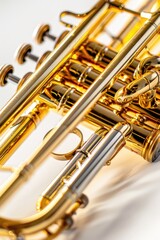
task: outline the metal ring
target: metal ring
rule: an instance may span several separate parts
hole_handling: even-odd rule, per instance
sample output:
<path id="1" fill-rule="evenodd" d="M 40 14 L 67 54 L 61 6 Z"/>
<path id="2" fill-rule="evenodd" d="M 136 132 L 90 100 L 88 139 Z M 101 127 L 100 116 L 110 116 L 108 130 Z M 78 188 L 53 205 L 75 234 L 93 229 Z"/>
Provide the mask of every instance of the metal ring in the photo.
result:
<path id="1" fill-rule="evenodd" d="M 76 128 L 70 133 L 73 133 L 79 137 L 80 139 L 80 140 L 76 147 L 72 150 L 66 153 L 59 153 L 51 152 L 51 156 L 58 160 L 70 160 L 74 155 L 77 149 L 79 149 L 83 143 L 83 135 L 81 131 L 77 128 Z M 47 135 L 48 135 L 51 130 L 45 135 L 44 139 Z"/>
<path id="2" fill-rule="evenodd" d="M 65 107 L 67 101 L 70 96 L 75 90 L 74 88 L 69 88 L 64 94 L 60 100 L 59 105 L 58 103 L 57 110 L 59 112 L 63 112 L 63 108 Z"/>
<path id="3" fill-rule="evenodd" d="M 81 74 L 78 80 L 78 83 L 82 83 L 85 82 L 86 78 L 87 78 L 89 73 L 93 70 L 93 67 L 91 66 L 87 66 Z"/>

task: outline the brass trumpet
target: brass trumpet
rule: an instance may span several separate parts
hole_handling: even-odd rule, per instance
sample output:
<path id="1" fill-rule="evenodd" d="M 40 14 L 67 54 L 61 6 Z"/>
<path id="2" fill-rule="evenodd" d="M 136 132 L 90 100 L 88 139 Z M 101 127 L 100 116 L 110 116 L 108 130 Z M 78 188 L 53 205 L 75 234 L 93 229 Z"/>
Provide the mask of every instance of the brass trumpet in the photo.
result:
<path id="1" fill-rule="evenodd" d="M 45 38 L 49 38 L 55 42 L 53 50 L 45 52 L 40 58 L 32 54 L 32 48 L 30 44 L 23 44 L 16 52 L 17 61 L 21 64 L 25 61 L 27 57 L 36 62 L 36 70 L 32 73 L 28 73 L 21 79 L 13 74 L 13 68 L 10 64 L 2 66 L 0 73 L 0 85 L 4 87 L 7 82 L 12 81 L 18 85 L 16 93 L 2 109 L 0 113 L 0 131 L 1 135 L 0 146 L 0 166 L 2 171 L 13 171 L 12 175 L 6 184 L 0 188 L 0 201 L 1 205 L 23 184 L 46 159 L 51 153 L 55 158 L 69 160 L 63 169 L 42 194 L 37 203 L 38 213 L 33 216 L 19 220 L 8 219 L 0 216 L 0 236 L 6 235 L 13 239 L 33 239 L 39 232 L 43 233 L 42 239 L 53 239 L 63 230 L 71 227 L 73 222 L 72 215 L 81 207 L 85 207 L 88 203 L 88 199 L 83 193 L 85 188 L 104 165 L 110 165 L 113 158 L 119 151 L 124 146 L 140 155 L 149 162 L 154 162 L 159 159 L 160 151 L 160 76 L 159 72 L 160 66 L 160 59 L 158 46 L 159 42 L 160 20 L 160 6 L 158 1 L 147 1 L 137 10 L 133 10 L 125 6 L 126 1 L 113 1 L 99 0 L 89 11 L 83 14 L 76 14 L 67 10 L 60 15 L 60 20 L 67 28 L 59 38 L 50 34 L 50 28 L 48 24 L 41 25 L 35 31 L 36 42 L 41 43 Z M 40 121 L 53 109 L 64 115 L 61 121 L 45 135 L 43 141 L 26 162 L 25 162 L 16 170 L 6 167 L 7 162 L 11 156 L 35 128 Z M 108 46 L 99 42 L 98 38 L 107 28 L 121 11 L 128 12 L 132 17 L 116 38 L 108 33 L 112 41 Z M 76 148 L 68 153 L 62 154 L 54 153 L 55 149 L 67 135 L 72 132 L 79 137 L 80 141 Z M 82 134 L 77 125 L 82 121 L 97 130 L 84 143 Z M 71 16 L 79 19 L 79 24 L 75 26 L 65 21 L 64 16 Z M 158 49 L 153 55 L 154 48 Z M 50 227 L 54 225 L 54 230 Z"/>

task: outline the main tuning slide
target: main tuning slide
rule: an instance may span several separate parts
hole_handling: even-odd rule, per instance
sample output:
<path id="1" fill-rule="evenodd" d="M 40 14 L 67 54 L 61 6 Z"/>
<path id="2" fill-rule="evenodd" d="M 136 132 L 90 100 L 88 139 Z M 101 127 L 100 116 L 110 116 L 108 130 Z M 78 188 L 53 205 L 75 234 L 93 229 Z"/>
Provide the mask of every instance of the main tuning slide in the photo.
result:
<path id="1" fill-rule="evenodd" d="M 19 75 L 11 64 L 3 64 L 0 69 L 0 87 L 5 89 L 12 84 L 16 85 L 16 90 L 0 111 L 0 170 L 2 175 L 7 173 L 10 177 L 0 185 L 0 207 L 2 211 L 0 215 L 0 238 L 17 240 L 30 239 L 54 239 L 67 229 L 74 229 L 75 214 L 82 208 L 89 206 L 90 194 L 85 190 L 102 168 L 109 172 L 111 163 L 118 157 L 119 151 L 125 147 L 130 151 L 134 152 L 137 159 L 151 163 L 156 162 L 160 159 L 160 53 L 159 45 L 160 41 L 159 33 L 160 29 L 160 1 L 153 0 L 139 1 L 135 7 L 131 0 L 111 1 L 99 0 L 84 12 L 78 13 L 69 10 L 61 12 L 59 19 L 64 28 L 61 34 L 52 31 L 55 22 L 41 24 L 36 27 L 33 34 L 35 43 L 43 47 L 48 41 L 50 45 L 42 54 L 37 54 L 31 43 L 22 43 L 15 53 L 15 59 L 18 64 L 27 65 L 31 60 L 33 68 L 28 70 L 23 76 Z M 14 216 L 8 217 L 9 210 L 15 201 L 18 207 L 16 193 L 22 190 L 23 203 L 26 207 L 24 212 L 30 212 L 26 204 L 29 198 L 29 206 L 34 197 L 35 212 L 21 217 Z M 38 197 L 33 195 L 29 191 L 26 200 L 22 185 L 26 189 L 30 189 L 35 180 L 38 191 Z M 92 129 L 92 133 L 85 135 L 88 127 Z M 63 115 L 55 124 L 55 116 Z M 55 176 L 55 169 L 59 167 L 59 174 Z M 38 130 L 41 134 L 37 138 L 33 135 L 38 134 Z M 70 145 L 67 150 L 63 143 Z M 22 147 L 21 155 L 16 155 Z M 73 140 L 67 140 L 70 135 Z M 55 8 L 61 3 L 57 2 Z M 53 115 L 53 110 L 58 115 Z M 15 159 L 18 159 L 17 166 Z"/>

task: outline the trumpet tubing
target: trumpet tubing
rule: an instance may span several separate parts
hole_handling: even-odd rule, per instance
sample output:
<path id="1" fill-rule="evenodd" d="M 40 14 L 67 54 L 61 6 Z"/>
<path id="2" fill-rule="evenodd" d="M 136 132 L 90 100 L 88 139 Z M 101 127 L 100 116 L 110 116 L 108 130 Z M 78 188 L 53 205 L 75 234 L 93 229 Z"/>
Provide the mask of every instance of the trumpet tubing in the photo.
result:
<path id="1" fill-rule="evenodd" d="M 5 86 L 7 82 L 13 82 L 17 84 L 17 91 L 2 109 L 0 119 L 0 170 L 5 171 L 11 171 L 12 175 L 4 186 L 0 190 L 0 205 L 4 204 L 7 199 L 23 184 L 50 155 L 58 159 L 70 159 L 58 175 L 43 192 L 37 202 L 37 213 L 30 217 L 18 220 L 9 219 L 0 216 L 0 237 L 5 235 L 13 239 L 31 239 L 40 232 L 44 234 L 43 239 L 52 239 L 59 235 L 64 229 L 70 228 L 73 223 L 72 215 L 80 208 L 85 207 L 88 203 L 88 198 L 82 193 L 88 184 L 104 165 L 109 165 L 116 154 L 125 146 L 150 162 L 158 161 L 160 154 L 160 58 L 159 54 L 160 8 L 159 2 L 155 0 L 143 3 L 135 10 L 127 7 L 128 1 L 113 1 L 99 0 L 89 11 L 83 14 L 77 14 L 67 11 L 61 13 L 60 20 L 67 28 L 59 37 L 52 35 L 48 24 L 44 24 L 37 28 L 34 34 L 37 43 L 41 43 L 48 38 L 54 42 L 52 50 L 46 52 L 40 57 L 33 55 L 31 44 L 23 44 L 17 51 L 16 56 L 18 63 L 23 64 L 28 58 L 36 63 L 35 71 L 28 73 L 21 78 L 15 76 L 11 65 L 4 65 L 0 71 L 0 86 Z M 46 134 L 41 144 L 30 157 L 27 161 L 22 163 L 16 170 L 5 165 L 12 155 L 30 134 L 34 131 L 38 124 L 53 109 L 63 116 L 62 120 Z M 73 133 L 80 138 L 80 142 L 72 151 L 62 154 L 58 154 L 53 151 L 69 133 Z M 118 35 L 114 35 L 113 23 L 122 11 L 131 16 L 119 31 Z M 83 134 L 76 127 L 81 122 L 85 123 L 95 131 L 87 141 L 83 142 Z M 65 21 L 65 15 L 79 19 L 79 24 L 75 26 Z M 104 43 L 100 42 L 102 33 L 105 35 L 105 40 L 110 39 L 110 43 Z M 49 230 L 53 224 L 57 227 L 53 231 Z"/>

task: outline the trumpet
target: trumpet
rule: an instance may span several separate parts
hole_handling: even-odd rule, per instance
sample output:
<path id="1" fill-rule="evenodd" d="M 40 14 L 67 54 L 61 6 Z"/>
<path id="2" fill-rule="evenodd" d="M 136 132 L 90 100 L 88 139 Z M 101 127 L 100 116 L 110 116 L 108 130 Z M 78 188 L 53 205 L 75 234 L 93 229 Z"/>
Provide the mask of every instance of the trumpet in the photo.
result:
<path id="1" fill-rule="evenodd" d="M 31 44 L 23 44 L 16 50 L 16 60 L 21 65 L 29 58 L 36 62 L 35 70 L 26 74 L 21 78 L 14 75 L 13 65 L 3 65 L 0 70 L 0 82 L 1 88 L 9 82 L 17 83 L 17 91 L 2 109 L 0 113 L 0 171 L 8 171 L 12 173 L 6 184 L 2 185 L 0 192 L 0 206 L 4 205 L 8 200 L 35 172 L 49 156 L 62 160 L 69 160 L 60 172 L 43 192 L 37 201 L 37 213 L 32 216 L 16 220 L 0 216 L 0 235 L 9 237 L 11 239 L 34 239 L 41 234 L 40 239 L 55 239 L 62 231 L 71 227 L 73 223 L 73 216 L 78 209 L 86 207 L 88 203 L 88 197 L 84 194 L 84 190 L 104 165 L 108 166 L 120 150 L 125 146 L 151 163 L 159 160 L 160 152 L 160 58 L 159 54 L 160 6 L 158 1 L 147 1 L 135 10 L 127 7 L 127 1 L 112 1 L 100 0 L 87 12 L 79 14 L 68 11 L 61 12 L 60 21 L 67 29 L 58 37 L 51 35 L 49 24 L 42 24 L 35 29 L 34 36 L 37 43 L 41 43 L 48 37 L 53 43 L 53 49 L 44 53 L 41 57 L 34 56 Z M 40 121 L 50 113 L 53 109 L 64 116 L 57 125 L 45 134 L 41 143 L 33 152 L 30 157 L 16 169 L 6 166 L 10 158 L 27 137 L 34 131 Z M 80 140 L 75 148 L 66 153 L 56 153 L 55 149 L 70 132 L 76 135 Z M 130 16 L 129 20 L 116 37 L 108 29 L 122 11 Z M 83 134 L 77 126 L 82 122 L 95 130 L 87 140 L 83 141 Z M 99 40 L 102 33 L 110 38 L 110 44 L 103 43 Z M 64 19 L 69 16 L 79 20 L 77 25 L 70 23 Z"/>

